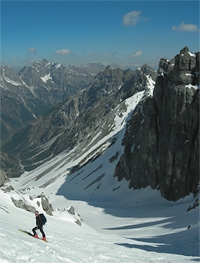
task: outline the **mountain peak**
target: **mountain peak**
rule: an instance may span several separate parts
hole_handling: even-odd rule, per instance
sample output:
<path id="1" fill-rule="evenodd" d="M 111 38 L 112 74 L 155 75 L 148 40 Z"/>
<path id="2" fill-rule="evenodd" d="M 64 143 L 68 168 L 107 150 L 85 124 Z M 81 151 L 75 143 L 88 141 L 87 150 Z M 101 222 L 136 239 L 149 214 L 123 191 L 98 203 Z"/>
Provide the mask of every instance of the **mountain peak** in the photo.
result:
<path id="1" fill-rule="evenodd" d="M 50 62 L 46 59 L 42 59 L 42 62 L 44 63 L 48 63 Z"/>

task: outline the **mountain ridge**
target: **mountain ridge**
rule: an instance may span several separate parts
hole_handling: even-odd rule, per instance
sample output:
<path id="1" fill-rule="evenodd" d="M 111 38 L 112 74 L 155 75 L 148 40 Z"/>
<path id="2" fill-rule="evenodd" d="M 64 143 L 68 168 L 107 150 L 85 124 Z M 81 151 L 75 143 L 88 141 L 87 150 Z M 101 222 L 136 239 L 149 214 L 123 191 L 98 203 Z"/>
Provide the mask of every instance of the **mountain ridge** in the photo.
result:
<path id="1" fill-rule="evenodd" d="M 2 145 L 8 141 L 13 135 L 15 133 L 35 119 L 47 112 L 51 108 L 64 101 L 64 99 L 73 95 L 87 86 L 95 75 L 96 72 L 105 68 L 103 65 L 94 63 L 94 68 L 90 65 L 87 67 L 79 67 L 71 65 L 67 68 L 60 64 L 52 63 L 47 60 L 43 59 L 44 60 L 35 62 L 29 66 L 25 66 L 17 73 L 11 68 L 7 66 L 0 68 L 1 76 L 1 81 L 0 85 L 1 93 L 1 141 Z"/>
<path id="2" fill-rule="evenodd" d="M 117 107 L 121 100 L 123 101 L 137 91 L 143 90 L 146 81 L 142 71 L 140 70 L 133 72 L 129 70 L 124 71 L 120 69 L 112 69 L 108 65 L 105 70 L 97 75 L 88 87 L 80 93 L 68 99 L 59 107 L 54 110 L 47 116 L 41 117 L 25 129 L 15 135 L 12 141 L 7 145 L 11 150 L 13 152 L 18 151 L 18 155 L 21 153 L 23 159 L 30 155 L 31 150 L 33 152 L 36 150 L 36 158 L 38 161 L 38 152 L 36 149 L 41 144 L 49 142 L 50 143 L 48 149 L 44 149 L 44 153 L 40 155 L 48 155 L 52 157 L 52 153 L 57 154 L 62 151 L 66 150 L 66 146 L 72 148 L 77 142 L 82 140 L 82 138 L 88 137 L 89 129 L 94 131 L 98 129 L 99 125 L 113 109 Z M 23 138 L 27 138 L 21 142 L 16 148 L 14 145 Z M 27 136 L 28 136 L 27 132 L 31 134 L 29 140 Z M 98 114 L 103 117 L 103 119 L 99 118 Z M 38 150 L 41 151 L 41 146 Z"/>

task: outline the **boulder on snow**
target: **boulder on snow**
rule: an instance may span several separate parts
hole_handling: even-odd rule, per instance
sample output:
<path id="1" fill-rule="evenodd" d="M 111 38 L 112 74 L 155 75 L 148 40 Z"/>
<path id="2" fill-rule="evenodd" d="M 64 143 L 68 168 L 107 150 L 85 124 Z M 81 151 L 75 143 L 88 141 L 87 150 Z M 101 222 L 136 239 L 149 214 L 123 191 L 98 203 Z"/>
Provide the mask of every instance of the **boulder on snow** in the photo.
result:
<path id="1" fill-rule="evenodd" d="M 9 192 L 14 190 L 14 188 L 10 185 L 8 186 L 7 186 L 2 190 L 5 192 Z"/>
<path id="2" fill-rule="evenodd" d="M 75 208 L 72 206 L 70 206 L 67 210 L 70 214 L 75 215 Z"/>
<path id="3" fill-rule="evenodd" d="M 1 168 L 0 170 L 0 187 L 4 185 L 5 182 L 9 181 L 9 180 L 5 173 Z"/>
<path id="4" fill-rule="evenodd" d="M 82 224 L 80 220 L 78 219 L 76 219 L 75 222 L 77 224 L 80 226 L 82 226 Z"/>
<path id="5" fill-rule="evenodd" d="M 48 215 L 52 215 L 53 209 L 52 204 L 50 204 L 48 199 L 43 193 L 39 196 L 37 196 L 41 198 L 41 204 L 43 209 Z"/>
<path id="6" fill-rule="evenodd" d="M 11 198 L 11 199 L 15 206 L 19 208 L 23 209 L 30 212 L 34 212 L 36 211 L 34 207 L 28 204 L 23 200 L 19 199 L 21 200 L 17 200 L 12 197 Z"/>

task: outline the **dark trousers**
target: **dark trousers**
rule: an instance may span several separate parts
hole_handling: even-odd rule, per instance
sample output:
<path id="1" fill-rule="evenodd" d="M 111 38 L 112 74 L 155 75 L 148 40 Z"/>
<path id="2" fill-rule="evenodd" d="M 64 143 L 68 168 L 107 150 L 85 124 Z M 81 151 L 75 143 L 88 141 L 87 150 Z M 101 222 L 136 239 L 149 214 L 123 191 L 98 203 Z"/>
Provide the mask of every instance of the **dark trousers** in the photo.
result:
<path id="1" fill-rule="evenodd" d="M 37 230 L 39 229 L 42 234 L 43 237 L 45 237 L 45 234 L 43 230 L 43 226 L 36 226 L 36 227 L 32 229 L 32 230 L 35 236 L 37 234 L 36 231 Z"/>

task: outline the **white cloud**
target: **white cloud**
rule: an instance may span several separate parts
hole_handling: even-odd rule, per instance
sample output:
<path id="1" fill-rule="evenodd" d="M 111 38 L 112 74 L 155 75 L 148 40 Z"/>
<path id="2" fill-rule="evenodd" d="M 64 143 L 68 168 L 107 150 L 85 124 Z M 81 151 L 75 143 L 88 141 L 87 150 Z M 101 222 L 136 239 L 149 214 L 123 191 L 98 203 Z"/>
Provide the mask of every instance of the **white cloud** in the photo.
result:
<path id="1" fill-rule="evenodd" d="M 91 51 L 90 52 L 89 50 L 88 55 L 96 55 L 96 53 Z"/>
<path id="2" fill-rule="evenodd" d="M 185 24 L 183 21 L 179 26 L 175 27 L 177 26 L 172 26 L 172 29 L 175 31 L 182 31 L 193 32 L 198 31 L 198 26 L 193 24 Z"/>
<path id="3" fill-rule="evenodd" d="M 71 51 L 68 49 L 61 49 L 63 50 L 58 50 L 57 49 L 56 54 L 65 55 L 69 54 Z"/>
<path id="4" fill-rule="evenodd" d="M 36 52 L 35 48 L 30 48 L 29 51 L 31 53 L 35 53 Z"/>
<path id="5" fill-rule="evenodd" d="M 132 11 L 128 13 L 123 16 L 123 24 L 127 26 L 133 25 L 137 25 L 135 24 L 139 21 L 146 20 L 146 18 L 145 18 L 141 16 L 140 17 L 141 11 Z"/>
<path id="6" fill-rule="evenodd" d="M 138 51 L 131 55 L 132 58 L 134 58 L 138 57 L 142 55 L 142 51 Z"/>

